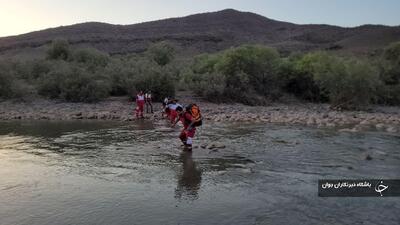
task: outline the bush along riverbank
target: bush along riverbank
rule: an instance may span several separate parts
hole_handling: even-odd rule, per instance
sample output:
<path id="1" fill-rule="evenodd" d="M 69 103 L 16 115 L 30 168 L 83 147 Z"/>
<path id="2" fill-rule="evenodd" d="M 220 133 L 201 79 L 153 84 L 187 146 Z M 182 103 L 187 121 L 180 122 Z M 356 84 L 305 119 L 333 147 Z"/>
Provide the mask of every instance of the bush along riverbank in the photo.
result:
<path id="1" fill-rule="evenodd" d="M 184 78 L 196 94 L 210 101 L 219 102 L 239 102 L 251 105 L 261 105 L 269 101 L 278 101 L 287 94 L 293 94 L 296 98 L 315 103 L 330 103 L 332 108 L 339 109 L 354 110 L 365 109 L 370 104 L 379 103 L 377 104 L 400 105 L 400 43 L 395 43 L 384 50 L 381 56 L 368 58 L 348 56 L 340 56 L 321 51 L 302 54 L 293 54 L 287 57 L 282 57 L 275 49 L 262 46 L 243 46 L 226 50 L 215 54 L 205 54 L 195 58 L 190 71 Z"/>
<path id="2" fill-rule="evenodd" d="M 394 43 L 373 56 L 359 56 L 339 55 L 324 51 L 293 54 L 283 56 L 273 48 L 257 45 L 245 45 L 210 54 L 203 54 L 190 59 L 175 54 L 174 45 L 166 42 L 156 43 L 143 52 L 111 56 L 94 48 L 72 49 L 66 40 L 55 40 L 48 49 L 45 58 L 0 60 L 0 119 L 5 120 L 23 119 L 28 120 L 60 120 L 89 119 L 134 121 L 134 105 L 130 100 L 140 90 L 151 90 L 155 101 L 160 100 L 167 96 L 174 96 L 176 90 L 194 92 L 203 102 L 195 101 L 200 104 L 206 120 L 234 122 L 265 122 L 294 124 L 334 128 L 347 132 L 354 132 L 366 130 L 376 130 L 394 133 L 399 133 L 400 79 L 400 43 Z M 282 104 L 286 96 L 294 97 L 296 104 Z M 161 113 L 147 115 L 148 119 L 159 120 Z M 374 104 L 394 106 L 387 112 L 388 107 L 374 107 Z M 372 111 L 358 111 L 372 108 Z M 188 98 L 184 103 L 193 102 Z"/>
<path id="3" fill-rule="evenodd" d="M 400 134 L 400 107 L 376 107 L 372 110 L 368 112 L 364 111 L 338 111 L 332 110 L 328 104 L 273 104 L 269 106 L 248 106 L 241 104 L 218 104 L 201 101 L 196 101 L 200 105 L 205 122 L 210 123 L 227 122 L 232 123 L 276 123 L 311 126 L 322 128 L 333 128 L 345 132 L 380 131 L 396 134 Z M 135 120 L 134 111 L 135 105 L 125 97 L 110 98 L 96 103 L 71 103 L 59 102 L 52 100 L 37 100 L 27 103 L 17 103 L 10 101 L 6 101 L 0 102 L 0 120 L 102 120 L 131 121 Z M 161 120 L 161 103 L 154 104 L 155 114 L 146 114 L 145 119 L 154 121 Z M 182 99 L 182 102 L 191 102 L 194 100 L 186 99 Z"/>
<path id="4" fill-rule="evenodd" d="M 218 103 L 234 102 L 249 105 L 265 105 L 271 102 L 280 102 L 283 97 L 289 95 L 303 101 L 317 103 L 328 103 L 333 108 L 341 110 L 359 110 L 368 108 L 369 104 L 400 105 L 400 42 L 394 43 L 370 56 L 354 56 L 325 51 L 295 53 L 283 55 L 273 48 L 260 45 L 245 45 L 214 53 L 188 57 L 176 54 L 174 44 L 166 42 L 155 43 L 142 52 L 123 55 L 109 55 L 96 49 L 88 48 L 81 49 L 70 47 L 67 40 L 55 40 L 48 48 L 46 56 L 41 58 L 25 59 L 12 58 L 0 60 L 0 100 L 40 98 L 51 99 L 66 102 L 97 102 L 112 96 L 135 96 L 139 90 L 151 90 L 155 100 L 161 100 L 167 96 L 174 96 L 175 91 L 189 90 L 208 101 Z"/>

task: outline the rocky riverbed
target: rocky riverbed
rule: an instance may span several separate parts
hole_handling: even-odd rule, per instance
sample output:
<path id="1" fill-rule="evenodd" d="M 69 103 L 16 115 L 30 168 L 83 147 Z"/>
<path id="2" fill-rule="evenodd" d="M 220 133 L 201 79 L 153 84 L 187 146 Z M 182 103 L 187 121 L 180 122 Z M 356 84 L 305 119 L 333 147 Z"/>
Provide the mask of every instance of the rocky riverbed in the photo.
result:
<path id="1" fill-rule="evenodd" d="M 327 104 L 272 104 L 269 106 L 260 106 L 254 107 L 237 104 L 216 104 L 195 100 L 200 106 L 204 117 L 206 121 L 224 122 L 252 122 L 279 123 L 334 128 L 344 132 L 357 132 L 362 131 L 375 130 L 400 134 L 400 107 L 375 107 L 369 111 L 337 111 L 331 110 Z M 18 102 L 6 101 L 0 102 L 0 120 L 113 120 L 128 121 L 135 120 L 134 111 L 135 105 L 126 98 L 110 98 L 98 103 L 68 103 L 49 100 L 38 99 L 31 102 Z M 157 120 L 161 119 L 161 103 L 154 103 L 154 114 L 146 114 L 146 119 Z M 181 103 L 186 103 L 192 100 L 188 99 L 183 99 Z"/>

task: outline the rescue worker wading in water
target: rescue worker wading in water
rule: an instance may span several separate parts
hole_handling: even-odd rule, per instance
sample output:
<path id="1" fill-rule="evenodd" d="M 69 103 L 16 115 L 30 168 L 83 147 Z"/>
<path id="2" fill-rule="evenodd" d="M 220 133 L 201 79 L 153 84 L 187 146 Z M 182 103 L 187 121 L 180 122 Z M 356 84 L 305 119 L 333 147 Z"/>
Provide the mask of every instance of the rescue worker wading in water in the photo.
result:
<path id="1" fill-rule="evenodd" d="M 197 105 L 193 104 L 191 104 L 185 108 L 185 110 L 181 107 L 180 106 L 176 108 L 176 112 L 178 113 L 178 117 L 176 121 L 173 123 L 172 127 L 174 127 L 180 120 L 182 123 L 184 128 L 181 132 L 179 137 L 183 144 L 186 150 L 191 151 L 192 149 L 193 140 L 196 130 L 196 126 L 201 126 L 202 122 L 200 111 Z"/>
<path id="2" fill-rule="evenodd" d="M 179 108 L 177 107 L 183 108 L 183 106 L 177 103 L 177 100 L 172 100 L 172 102 L 166 106 L 168 109 L 169 114 L 168 112 L 168 114 L 171 124 L 173 124 L 177 118 L 178 117 L 178 113 L 176 109 Z"/>

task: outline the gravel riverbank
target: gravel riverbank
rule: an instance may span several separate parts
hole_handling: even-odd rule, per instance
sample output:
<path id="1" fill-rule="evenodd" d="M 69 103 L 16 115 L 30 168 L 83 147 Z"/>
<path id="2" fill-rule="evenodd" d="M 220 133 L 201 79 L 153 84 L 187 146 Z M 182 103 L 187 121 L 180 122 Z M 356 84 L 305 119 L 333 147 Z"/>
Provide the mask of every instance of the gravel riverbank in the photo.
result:
<path id="1" fill-rule="evenodd" d="M 279 123 L 336 128 L 344 132 L 356 132 L 370 130 L 374 130 L 383 131 L 391 133 L 400 133 L 400 107 L 375 107 L 369 111 L 336 111 L 329 109 L 329 105 L 325 104 L 273 104 L 269 106 L 260 106 L 254 107 L 237 104 L 216 104 L 200 101 L 195 101 L 200 105 L 203 116 L 206 120 L 218 122 L 256 122 Z M 68 103 L 42 99 L 29 102 L 18 102 L 6 101 L 0 102 L 0 120 L 111 120 L 130 121 L 135 120 L 134 113 L 135 104 L 127 99 L 128 98 L 112 98 L 96 103 Z M 146 114 L 147 119 L 157 120 L 161 118 L 161 103 L 154 103 L 155 114 Z M 183 99 L 181 103 L 187 103 L 188 100 Z"/>

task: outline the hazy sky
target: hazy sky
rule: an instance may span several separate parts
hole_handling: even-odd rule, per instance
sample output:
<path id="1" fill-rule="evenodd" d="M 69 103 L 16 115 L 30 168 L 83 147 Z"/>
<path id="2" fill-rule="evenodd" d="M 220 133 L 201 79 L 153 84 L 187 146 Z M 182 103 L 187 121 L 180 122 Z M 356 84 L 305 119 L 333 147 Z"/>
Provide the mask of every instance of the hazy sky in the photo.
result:
<path id="1" fill-rule="evenodd" d="M 42 29 L 90 21 L 105 22 L 115 24 L 130 24 L 172 17 L 178 17 L 203 12 L 221 10 L 227 8 L 233 8 L 238 10 L 254 12 L 273 19 L 303 24 L 308 23 L 323 23 L 344 26 L 355 26 L 363 24 L 375 24 L 400 25 L 400 0 L 394 0 L 196 0 L 148 0 L 144 1 L 134 0 L 0 0 L 0 37 L 19 34 Z"/>

